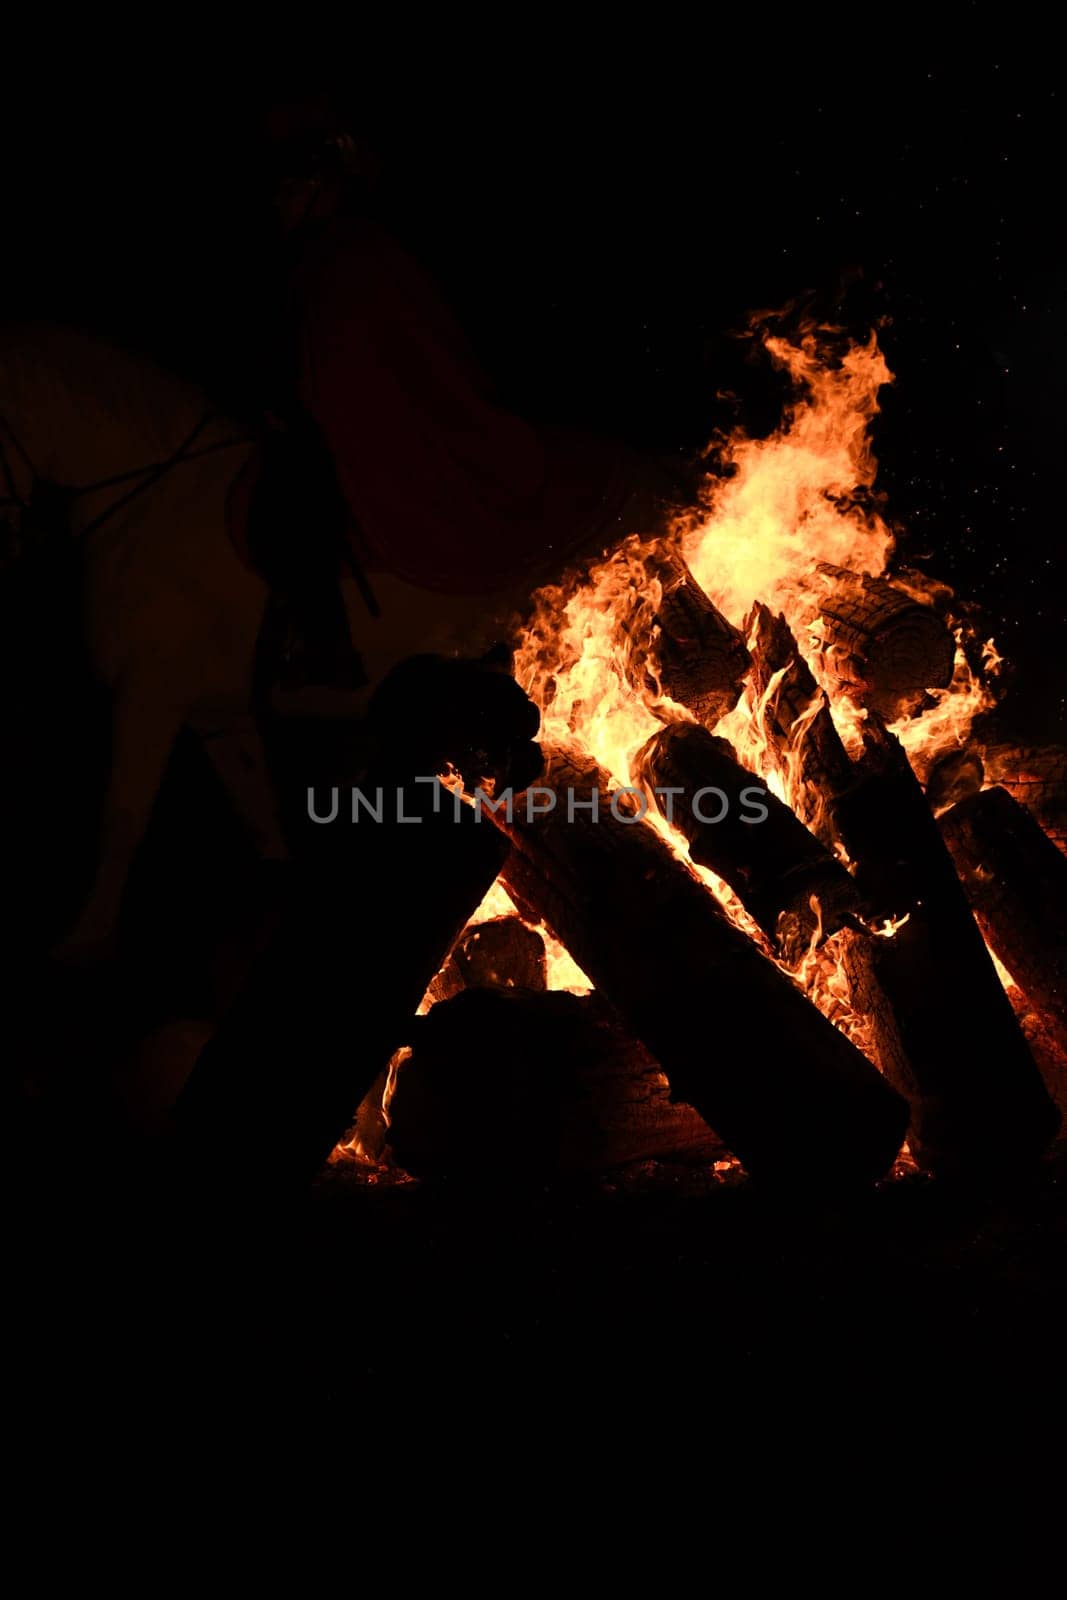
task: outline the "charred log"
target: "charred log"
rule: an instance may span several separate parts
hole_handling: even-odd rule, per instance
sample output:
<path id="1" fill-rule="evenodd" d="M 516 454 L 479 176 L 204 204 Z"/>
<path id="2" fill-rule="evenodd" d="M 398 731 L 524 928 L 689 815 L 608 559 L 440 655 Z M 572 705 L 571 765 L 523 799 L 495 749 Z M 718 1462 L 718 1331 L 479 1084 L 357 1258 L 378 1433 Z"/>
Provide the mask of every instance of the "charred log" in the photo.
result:
<path id="1" fill-rule="evenodd" d="M 827 669 L 851 698 L 890 720 L 916 710 L 927 690 L 946 687 L 952 678 L 956 644 L 950 629 L 932 607 L 920 603 L 886 581 L 821 562 L 818 571 L 830 586 L 812 630 Z"/>
<path id="2" fill-rule="evenodd" d="M 1003 788 L 993 787 L 961 801 L 940 818 L 940 827 L 986 940 L 1026 998 L 1062 1024 L 1067 1024 L 1067 863 L 1031 815 Z"/>
<path id="3" fill-rule="evenodd" d="M 434 1003 L 448 998 L 465 988 L 512 987 L 535 992 L 545 991 L 547 984 L 547 969 L 545 945 L 542 936 L 515 915 L 492 918 L 467 929 L 456 943 L 447 962 L 431 983 L 428 993 Z"/>
<path id="4" fill-rule="evenodd" d="M 418 1023 L 411 1053 L 398 1070 L 390 1112 L 389 1147 L 394 1160 L 413 1176 L 483 1180 L 487 1172 L 509 1181 L 541 1178 L 550 1171 L 599 1171 L 638 1160 L 665 1158 L 708 1161 L 724 1155 L 724 1148 L 692 1107 L 672 1104 L 664 1073 L 597 996 L 472 989 L 436 1006 Z"/>
<path id="5" fill-rule="evenodd" d="M 1000 745 L 988 747 L 985 753 L 986 774 L 989 781 L 1004 788 L 1033 814 L 1043 829 L 1062 852 L 1067 853 L 1067 748 L 1062 746 L 1024 747 Z"/>
<path id="6" fill-rule="evenodd" d="M 696 718 L 711 727 L 737 703 L 750 662 L 742 634 L 721 614 L 698 584 L 680 556 L 672 552 L 651 558 L 648 571 L 662 584 L 662 598 L 653 619 L 655 631 L 650 654 L 644 638 L 632 642 L 630 675 L 654 691 L 658 688 L 691 711 Z M 655 677 L 649 677 L 649 653 Z"/>
<path id="7" fill-rule="evenodd" d="M 536 992 L 544 991 L 547 986 L 546 952 L 542 935 L 515 916 L 504 916 L 482 923 L 469 930 L 460 940 L 454 952 L 454 958 L 467 987 L 514 987 Z"/>
<path id="8" fill-rule="evenodd" d="M 932 1169 L 974 1171 L 991 1162 L 1008 1163 L 1034 1158 L 1055 1134 L 1059 1121 L 988 954 L 929 806 L 898 742 L 872 716 L 867 751 L 852 787 L 835 801 L 835 822 L 856 868 L 860 891 L 887 916 L 908 915 L 893 937 L 878 939 L 873 946 L 874 971 L 893 1007 L 913 1079 L 911 1140 L 918 1159 Z"/>
<path id="9" fill-rule="evenodd" d="M 660 1066 L 626 1026 L 620 1015 L 598 993 L 580 999 L 595 1027 L 596 1042 L 582 1062 L 580 1080 L 583 1093 L 575 1114 L 568 1120 L 561 1153 L 563 1167 L 594 1171 L 642 1160 L 710 1161 L 728 1155 L 724 1144 L 692 1106 L 672 1099 L 669 1082 Z"/>
<path id="10" fill-rule="evenodd" d="M 322 859 L 302 866 L 301 886 L 284 921 L 196 1065 L 175 1110 L 179 1160 L 196 1181 L 226 1183 L 235 1151 L 246 1145 L 270 1155 L 263 1180 L 280 1187 L 312 1180 L 351 1124 L 354 1111 L 399 1045 L 407 1043 L 412 1020 L 426 988 L 499 872 L 507 845 L 466 807 L 455 821 L 443 807 L 435 813 L 429 786 L 411 786 L 404 799 L 404 818 L 420 815 L 421 825 L 407 826 L 388 818 L 380 825 L 323 829 Z"/>
<path id="11" fill-rule="evenodd" d="M 848 916 L 858 913 L 861 902 L 853 879 L 789 808 L 768 791 L 760 779 L 737 761 L 729 744 L 693 723 L 677 723 L 664 727 L 638 752 L 636 776 L 644 783 L 668 821 L 673 821 L 687 840 L 691 858 L 727 881 L 755 920 L 790 960 L 798 958 L 819 928 L 824 936 L 835 932 Z"/>
<path id="12" fill-rule="evenodd" d="M 1056 1022 L 1048 1015 L 1033 1008 L 1019 989 L 1012 983 L 1007 992 L 1033 1056 L 1041 1072 L 1049 1092 L 1062 1115 L 1067 1115 L 1067 1026 Z"/>
<path id="13" fill-rule="evenodd" d="M 664 1069 L 674 1097 L 695 1107 L 754 1176 L 812 1179 L 812 1150 L 819 1149 L 819 1177 L 828 1184 L 870 1181 L 886 1171 L 900 1145 L 907 1119 L 907 1107 L 868 1061 L 721 912 L 712 898 L 646 824 L 614 807 L 606 776 L 596 768 L 583 769 L 558 750 L 551 756 L 546 783 L 561 799 L 552 812 L 523 814 L 520 803 L 510 824 L 495 816 L 514 844 L 501 875 L 520 912 L 533 922 L 543 918 Z M 583 796 L 595 789 L 600 816 L 564 803 L 569 788 Z M 726 1016 L 736 1018 L 743 1042 L 725 1042 L 720 1031 Z"/>

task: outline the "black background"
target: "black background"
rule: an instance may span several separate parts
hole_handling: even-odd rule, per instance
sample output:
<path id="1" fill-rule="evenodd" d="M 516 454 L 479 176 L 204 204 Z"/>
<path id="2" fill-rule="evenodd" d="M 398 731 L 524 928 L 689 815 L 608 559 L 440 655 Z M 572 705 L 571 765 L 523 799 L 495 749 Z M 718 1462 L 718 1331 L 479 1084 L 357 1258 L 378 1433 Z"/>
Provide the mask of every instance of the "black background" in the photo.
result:
<path id="1" fill-rule="evenodd" d="M 1046 740 L 1061 732 L 1065 630 L 1061 471 L 1065 363 L 1058 151 L 1062 131 L 1053 46 L 1016 7 L 1012 58 L 970 5 L 954 10 L 951 53 L 897 15 L 803 15 L 788 30 L 763 11 L 721 27 L 609 21 L 578 47 L 569 23 L 519 15 L 432 43 L 413 14 L 404 47 L 322 32 L 281 40 L 270 62 L 222 52 L 204 19 L 142 16 L 106 54 L 5 41 L 0 316 L 56 315 L 120 336 L 206 381 L 234 406 L 255 406 L 277 315 L 277 254 L 256 151 L 263 106 L 333 74 L 383 158 L 382 211 L 439 274 L 510 402 L 530 412 L 581 421 L 656 447 L 695 446 L 736 416 L 758 430 L 772 426 L 781 390 L 732 335 L 750 312 L 813 292 L 825 310 L 851 281 L 840 315 L 861 334 L 874 314 L 896 379 L 877 427 L 881 478 L 908 555 L 983 604 L 999 646 L 1019 670 L 1007 704 L 1013 731 Z M 532 1225 L 536 1248 L 481 1206 L 449 1231 L 420 1212 L 405 1249 L 368 1228 L 366 1276 L 335 1270 L 353 1254 L 347 1209 L 306 1276 L 273 1255 L 250 1297 L 258 1340 L 207 1352 L 220 1391 L 275 1353 L 269 1339 L 302 1306 L 309 1328 L 263 1382 L 273 1421 L 278 1390 L 332 1422 L 411 1386 L 455 1388 L 458 1360 L 520 1388 L 542 1367 L 571 1374 L 577 1418 L 608 1351 L 640 1372 L 686 1373 L 685 1400 L 730 1389 L 741 1371 L 755 1399 L 772 1374 L 806 1389 L 817 1351 L 828 1370 L 854 1359 L 865 1383 L 903 1361 L 939 1380 L 968 1356 L 969 1404 L 1022 1373 L 1050 1374 L 1061 1323 L 1060 1247 L 1043 1221 L 1046 1191 L 1021 1201 L 1015 1223 L 990 1225 L 991 1267 L 970 1212 L 930 1208 L 900 1185 L 891 1227 L 799 1218 L 791 1235 L 778 1210 L 738 1228 L 731 1201 L 721 1224 L 702 1206 L 680 1241 L 677 1207 L 654 1205 L 636 1242 L 633 1213 L 576 1227 L 570 1211 Z M 116 1298 L 137 1308 L 100 1332 L 121 1368 L 136 1344 L 152 1384 L 192 1393 L 198 1358 L 170 1331 L 171 1304 L 144 1336 L 140 1278 L 131 1271 Z M 45 1276 L 95 1322 L 115 1286 L 99 1283 L 96 1238 L 82 1253 L 87 1286 L 55 1269 L 54 1242 L 38 1251 Z M 69 1305 L 37 1313 L 57 1352 L 45 1383 L 70 1376 Z M 876 1438 L 905 1421 L 924 1435 L 913 1386 L 907 1407 L 877 1409 Z M 87 1371 L 70 1379 L 115 1412 L 87 1336 Z M 725 1356 L 707 1353 L 710 1282 Z M 189 866 L 169 834 L 174 878 Z M 577 1235 L 560 1276 L 558 1240 Z M 55 1151 L 70 1161 L 72 1119 Z"/>
<path id="2" fill-rule="evenodd" d="M 998 39 L 963 28 L 958 53 L 892 31 L 881 46 L 827 22 L 822 29 L 775 38 L 670 28 L 573 39 L 478 34 L 398 47 L 396 40 L 317 38 L 312 28 L 253 59 L 177 65 L 167 52 L 43 71 L 38 48 L 3 96 L 6 238 L 0 270 L 0 316 L 55 315 L 120 336 L 205 381 L 230 406 L 256 407 L 279 317 L 279 259 L 258 141 L 265 106 L 327 83 L 382 158 L 378 208 L 439 275 L 509 403 L 531 414 L 581 422 L 659 448 L 692 448 L 735 419 L 760 432 L 773 425 L 781 390 L 736 334 L 750 312 L 814 293 L 817 306 L 862 334 L 875 317 L 896 380 L 877 428 L 880 480 L 907 553 L 982 605 L 999 647 L 1017 669 L 1007 704 L 1011 732 L 1050 738 L 1062 724 L 1065 627 L 1060 476 L 1067 360 L 1056 153 L 1062 106 L 1049 51 L 1036 32 L 1006 53 Z"/>

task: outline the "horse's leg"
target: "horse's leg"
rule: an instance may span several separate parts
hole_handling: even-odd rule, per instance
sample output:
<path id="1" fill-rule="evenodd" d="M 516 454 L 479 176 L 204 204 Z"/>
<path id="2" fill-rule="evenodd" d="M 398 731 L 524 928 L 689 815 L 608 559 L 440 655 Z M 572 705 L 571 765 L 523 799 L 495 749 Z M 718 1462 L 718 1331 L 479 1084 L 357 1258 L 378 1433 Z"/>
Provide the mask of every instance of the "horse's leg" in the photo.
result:
<path id="1" fill-rule="evenodd" d="M 141 661 L 120 680 L 115 689 L 112 710 L 112 743 L 110 773 L 102 814 L 97 869 L 91 892 L 74 926 L 53 950 L 53 955 L 63 961 L 84 962 L 102 958 L 112 952 L 120 908 L 133 858 L 144 835 L 177 734 L 186 720 L 188 695 L 177 692 L 181 677 L 170 678 L 156 664 Z"/>
<path id="2" fill-rule="evenodd" d="M 273 784 L 261 735 L 251 711 L 244 711 L 224 725 L 192 725 L 211 764 L 226 791 L 231 803 L 259 856 L 266 861 L 285 860 L 288 856 Z"/>

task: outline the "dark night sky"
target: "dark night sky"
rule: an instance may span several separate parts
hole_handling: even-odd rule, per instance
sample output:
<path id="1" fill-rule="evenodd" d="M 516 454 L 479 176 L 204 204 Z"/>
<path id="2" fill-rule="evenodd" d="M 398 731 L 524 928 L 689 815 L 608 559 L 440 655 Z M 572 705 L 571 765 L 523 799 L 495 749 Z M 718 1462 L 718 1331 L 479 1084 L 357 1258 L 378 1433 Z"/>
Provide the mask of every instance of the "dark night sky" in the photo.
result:
<path id="1" fill-rule="evenodd" d="M 952 61 L 908 37 L 884 56 L 834 31 L 834 48 L 813 34 L 774 40 L 633 36 L 624 54 L 604 55 L 594 38 L 581 51 L 489 40 L 413 63 L 382 46 L 355 50 L 337 80 L 383 158 L 382 211 L 440 275 L 506 395 L 518 408 L 594 425 L 658 447 L 697 445 L 736 412 L 754 429 L 771 425 L 777 388 L 729 336 L 749 312 L 813 291 L 826 310 L 844 276 L 859 273 L 841 314 L 860 333 L 871 315 L 890 318 L 882 340 L 898 382 L 887 397 L 876 443 L 892 515 L 906 526 L 905 551 L 984 606 L 1000 647 L 1021 669 L 1009 706 L 1018 730 L 1048 737 L 1063 706 L 1067 613 L 1060 483 L 1067 361 L 1058 164 L 1062 101 L 1040 38 L 1009 60 L 989 36 Z M 262 103 L 320 77 L 339 55 L 326 44 L 295 69 L 155 79 L 156 67 L 120 74 L 104 93 L 93 77 L 31 85 L 4 110 L 9 232 L 0 269 L 5 314 L 59 314 L 121 335 L 203 378 L 234 403 L 256 400 L 257 356 L 272 328 L 272 243 L 253 153 Z"/>

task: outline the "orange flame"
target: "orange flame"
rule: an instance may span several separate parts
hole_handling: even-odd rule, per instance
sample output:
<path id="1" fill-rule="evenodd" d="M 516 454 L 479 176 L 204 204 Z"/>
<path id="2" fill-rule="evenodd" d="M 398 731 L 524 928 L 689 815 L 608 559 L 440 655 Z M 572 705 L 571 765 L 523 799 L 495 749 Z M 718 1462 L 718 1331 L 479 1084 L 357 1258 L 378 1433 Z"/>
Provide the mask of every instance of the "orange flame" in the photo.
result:
<path id="1" fill-rule="evenodd" d="M 894 539 L 872 492 L 877 468 L 869 437 L 881 387 L 893 380 L 874 334 L 864 343 L 842 344 L 837 330 L 809 325 L 793 338 L 763 332 L 763 344 L 773 362 L 791 376 L 796 391 L 778 430 L 763 440 L 737 432 L 718 447 L 718 473 L 707 477 L 702 504 L 659 539 L 636 529 L 606 556 L 538 594 L 517 655 L 517 677 L 542 711 L 542 737 L 599 763 L 617 785 L 633 782 L 633 756 L 661 722 L 692 717 L 653 686 L 637 689 L 625 666 L 627 640 L 633 636 L 652 646 L 661 593 L 656 571 L 665 543 L 677 542 L 698 584 L 732 624 L 741 627 L 757 600 L 783 614 L 814 677 L 827 694 L 834 723 L 851 754 L 860 752 L 866 711 L 830 682 L 810 634 L 826 590 L 820 562 L 881 578 L 894 552 Z M 964 627 L 959 624 L 955 675 L 948 689 L 931 691 L 921 712 L 892 726 L 921 775 L 938 755 L 967 742 L 975 716 L 993 703 L 988 681 L 1000 660 L 989 643 L 979 671 L 968 660 Z M 819 693 L 796 720 L 784 773 L 765 731 L 763 712 L 778 680 L 760 697 L 749 680 L 739 704 L 716 728 L 777 797 L 800 810 L 801 755 L 806 729 L 824 701 Z M 851 1007 L 842 961 L 819 931 L 791 973 L 825 1014 L 870 1052 L 865 1024 Z M 768 942 L 729 888 L 706 869 L 692 869 L 682 837 L 650 811 L 649 820 L 717 898 L 729 917 L 771 955 Z"/>
<path id="2" fill-rule="evenodd" d="M 811 819 L 813 796 L 805 809 L 801 758 L 805 736 L 826 695 L 835 725 L 850 754 L 860 752 L 866 712 L 832 683 L 810 633 L 826 591 L 820 562 L 881 578 L 894 554 L 894 537 L 879 508 L 870 433 L 881 388 L 893 379 L 873 333 L 865 343 L 845 342 L 836 329 L 808 324 L 792 337 L 757 328 L 770 359 L 792 379 L 795 393 L 776 432 L 756 440 L 739 431 L 717 444 L 716 471 L 707 476 L 700 504 L 663 536 L 635 527 L 615 548 L 536 593 L 516 654 L 516 678 L 542 711 L 541 739 L 601 766 L 619 787 L 634 782 L 633 757 L 664 721 L 694 719 L 653 681 L 627 671 L 627 654 L 653 654 L 662 589 L 658 573 L 666 546 L 680 549 L 698 584 L 733 626 L 741 628 L 757 601 L 783 614 L 820 689 L 793 726 L 785 767 L 767 735 L 764 713 L 781 673 L 760 697 L 749 677 L 737 707 L 716 726 L 772 793 Z M 1001 662 L 990 640 L 979 654 L 966 624 L 956 622 L 956 669 L 949 688 L 929 691 L 922 711 L 892 726 L 921 778 L 937 756 L 967 743 L 975 717 L 994 703 L 990 683 Z M 876 1059 L 867 1020 L 852 1005 L 841 933 L 824 942 L 818 903 L 811 944 L 792 968 L 777 963 L 857 1046 Z M 712 873 L 691 863 L 684 839 L 650 807 L 648 819 L 729 916 L 771 959 L 777 959 L 767 939 L 729 887 Z M 551 986 L 585 994 L 593 985 L 543 925 Z M 475 913 L 472 923 L 516 910 L 498 882 Z M 952 600 L 946 587 L 913 577 L 899 586 L 921 602 Z M 869 931 L 891 938 L 907 918 Z M 847 867 L 844 847 L 830 836 L 829 842 Z"/>
<path id="3" fill-rule="evenodd" d="M 708 481 L 708 514 L 683 538 L 684 555 L 697 581 L 728 619 L 739 627 L 756 599 L 783 613 L 799 640 L 818 611 L 817 565 L 823 561 L 876 577 L 883 573 L 893 548 L 893 536 L 878 511 L 867 503 L 876 472 L 868 428 L 878 410 L 878 391 L 893 380 L 873 334 L 866 345 L 853 345 L 836 361 L 827 349 L 834 330 L 809 328 L 793 343 L 781 336 L 764 336 L 764 345 L 776 365 L 787 371 L 800 390 L 778 430 L 767 439 L 752 439 L 738 432 L 719 452 L 727 477 Z"/>

